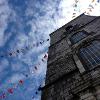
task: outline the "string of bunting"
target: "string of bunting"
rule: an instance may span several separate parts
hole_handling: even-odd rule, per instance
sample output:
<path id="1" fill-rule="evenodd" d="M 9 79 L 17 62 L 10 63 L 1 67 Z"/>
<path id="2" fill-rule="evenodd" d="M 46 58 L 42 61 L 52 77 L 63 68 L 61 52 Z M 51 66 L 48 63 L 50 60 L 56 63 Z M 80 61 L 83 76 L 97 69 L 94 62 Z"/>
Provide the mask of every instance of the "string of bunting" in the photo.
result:
<path id="1" fill-rule="evenodd" d="M 11 57 L 14 55 L 14 56 L 22 52 L 23 53 L 24 53 L 28 50 L 31 49 L 36 46 L 38 47 L 38 46 L 43 44 L 45 41 L 44 40 L 38 43 L 34 44 L 33 44 L 29 46 L 24 47 L 26 48 L 17 49 L 16 51 L 10 52 L 6 54 L 1 54 L 0 57 L 3 57 L 1 58 L 6 57 L 8 56 Z M 49 41 L 49 39 L 45 40 L 48 41 Z"/>
<path id="2" fill-rule="evenodd" d="M 90 13 L 94 10 L 94 6 L 98 5 L 96 4 L 100 2 L 100 0 L 92 0 L 91 3 L 87 9 L 88 10 L 83 13 L 90 15 Z"/>
<path id="3" fill-rule="evenodd" d="M 98 2 L 99 4 L 100 0 L 91 0 L 91 3 L 87 9 L 88 10 L 83 13 L 87 14 L 90 15 L 90 14 L 93 10 L 94 8 L 92 4 L 96 4 L 94 5 L 96 6 Z M 77 6 L 77 5 L 79 1 L 80 0 L 75 0 L 75 3 L 73 7 L 74 7 L 74 11 L 72 15 L 72 18 L 75 18 L 76 16 L 76 11 L 75 13 Z"/>
<path id="4" fill-rule="evenodd" d="M 13 88 L 9 88 L 4 92 L 1 93 L 3 94 L 0 94 L 0 99 L 5 99 L 8 95 L 13 94 L 15 89 L 19 87 L 18 86 L 24 85 L 24 81 L 23 80 L 19 80 L 18 84 L 13 84 L 15 85 L 11 87 Z M 43 60 L 48 58 L 48 55 L 46 53 L 41 60 L 45 61 Z M 36 90 L 41 91 L 42 87 L 41 86 L 41 84 L 38 89 Z M 35 67 L 34 67 L 36 71 L 37 69 L 36 65 Z M 38 94 L 38 92 L 37 91 L 34 93 Z M 33 98 L 33 97 L 32 96 L 32 98 Z"/>
<path id="5" fill-rule="evenodd" d="M 92 4 L 91 3 L 87 9 L 88 10 L 84 12 L 89 15 L 90 15 L 90 14 L 93 10 L 94 8 Z"/>
<path id="6" fill-rule="evenodd" d="M 77 7 L 77 3 L 80 1 L 76 0 L 75 0 L 74 9 L 74 11 L 72 15 L 72 18 L 75 18 L 76 16 L 76 12 L 75 12 Z"/>
<path id="7" fill-rule="evenodd" d="M 19 80 L 18 84 L 15 84 L 12 88 L 8 88 L 4 93 L 3 91 L 1 95 L 0 93 L 0 99 L 4 99 L 9 95 L 13 94 L 15 89 L 20 85 L 20 86 L 23 85 L 24 81 L 23 80 Z"/>
<path id="8" fill-rule="evenodd" d="M 23 85 L 24 81 L 23 80 L 19 80 L 18 84 L 15 84 L 12 88 L 8 88 L 4 93 L 3 91 L 1 95 L 0 93 L 0 99 L 2 99 L 6 98 L 9 94 L 13 94 L 15 89 L 20 85 Z M 13 52 L 9 52 L 8 54 L 1 55 L 0 57 L 4 57 L 8 55 L 8 56 L 12 57 L 10 56 L 13 56 L 13 53 L 17 54 L 21 52 L 22 52 L 22 53 L 26 51 L 24 50 L 28 50 L 36 46 L 39 46 L 41 44 L 42 45 L 45 41 L 44 40 L 40 42 L 32 45 L 28 47 L 23 48 L 25 49 L 19 49 L 21 50 L 17 49 L 15 52 L 11 53 Z M 47 60 L 48 56 L 46 53 L 41 60 L 42 60 L 43 63 L 45 60 L 46 58 Z M 37 70 L 38 70 L 37 66 L 35 65 L 34 69 Z M 38 90 L 40 91 L 40 87 L 41 88 L 40 86 Z M 48 41 L 49 41 L 49 39 L 45 40 Z M 28 75 L 25 76 L 28 77 Z M 37 93 L 36 92 L 36 94 L 37 94 Z"/>

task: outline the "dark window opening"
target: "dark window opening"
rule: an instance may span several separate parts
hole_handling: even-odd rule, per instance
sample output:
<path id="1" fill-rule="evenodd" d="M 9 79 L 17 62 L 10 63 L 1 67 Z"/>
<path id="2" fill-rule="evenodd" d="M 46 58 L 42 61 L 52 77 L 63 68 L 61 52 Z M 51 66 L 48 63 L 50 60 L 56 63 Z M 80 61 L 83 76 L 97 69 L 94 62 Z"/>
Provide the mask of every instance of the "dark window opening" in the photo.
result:
<path id="1" fill-rule="evenodd" d="M 79 57 L 80 55 L 82 62 L 83 60 L 83 65 L 84 63 L 87 68 L 85 69 L 92 69 L 99 65 L 100 65 L 100 41 L 94 40 L 96 41 L 94 41 L 89 45 L 84 48 L 81 48 L 79 52 Z"/>
<path id="2" fill-rule="evenodd" d="M 70 39 L 72 44 L 74 44 L 80 41 L 88 36 L 88 33 L 87 35 L 85 31 L 80 31 L 82 32 L 79 32 L 73 35 L 72 36 Z"/>

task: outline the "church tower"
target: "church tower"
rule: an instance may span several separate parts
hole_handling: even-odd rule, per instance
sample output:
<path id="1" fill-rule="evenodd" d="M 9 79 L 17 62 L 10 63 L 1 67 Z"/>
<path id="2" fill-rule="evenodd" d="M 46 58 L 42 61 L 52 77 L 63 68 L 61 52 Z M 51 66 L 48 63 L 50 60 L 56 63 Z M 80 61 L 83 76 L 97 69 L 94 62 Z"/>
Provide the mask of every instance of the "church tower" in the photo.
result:
<path id="1" fill-rule="evenodd" d="M 42 89 L 42 95 L 41 100 L 100 100 L 100 17 L 93 16 L 89 16 L 84 14 L 82 14 L 75 19 L 63 26 L 54 32 L 50 34 L 51 41 L 50 44 L 48 56 L 47 70 L 45 86 Z"/>

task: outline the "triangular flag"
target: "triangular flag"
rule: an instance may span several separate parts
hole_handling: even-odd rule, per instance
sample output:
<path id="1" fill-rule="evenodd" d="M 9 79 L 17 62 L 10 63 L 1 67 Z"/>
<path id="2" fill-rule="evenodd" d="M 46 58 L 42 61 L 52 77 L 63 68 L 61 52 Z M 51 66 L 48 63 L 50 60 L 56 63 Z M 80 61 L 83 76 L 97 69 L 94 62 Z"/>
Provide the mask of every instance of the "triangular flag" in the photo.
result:
<path id="1" fill-rule="evenodd" d="M 34 68 L 37 70 L 37 69 L 36 65 Z"/>
<path id="2" fill-rule="evenodd" d="M 45 53 L 44 58 L 47 58 L 47 54 L 46 55 Z"/>
<path id="3" fill-rule="evenodd" d="M 19 83 L 22 84 L 23 84 L 23 80 L 19 80 Z"/>
<path id="4" fill-rule="evenodd" d="M 9 88 L 8 91 L 11 95 L 13 93 L 13 89 L 11 88 Z"/>

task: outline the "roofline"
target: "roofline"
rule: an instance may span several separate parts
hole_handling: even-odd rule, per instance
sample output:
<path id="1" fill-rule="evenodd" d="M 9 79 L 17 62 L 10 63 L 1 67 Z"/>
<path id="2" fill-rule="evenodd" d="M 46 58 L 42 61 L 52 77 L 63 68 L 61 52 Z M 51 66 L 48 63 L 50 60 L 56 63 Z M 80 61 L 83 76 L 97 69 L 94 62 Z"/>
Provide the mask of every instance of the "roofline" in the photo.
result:
<path id="1" fill-rule="evenodd" d="M 53 32 L 50 34 L 48 35 L 50 36 L 56 32 L 57 31 L 64 27 L 68 24 L 75 20 L 84 15 L 86 16 L 90 16 L 91 15 L 86 15 L 83 13 L 81 14 L 67 23 Z M 96 17 L 95 15 L 94 17 Z M 98 15 L 97 17 L 99 17 Z M 92 17 L 93 17 L 93 16 L 92 15 Z"/>
<path id="2" fill-rule="evenodd" d="M 75 20 L 80 17 L 84 15 L 84 13 L 82 13 L 82 14 L 78 16 L 74 19 L 73 19 L 61 27 L 56 30 L 49 35 L 51 35 L 65 26 L 69 23 L 73 21 L 74 20 Z"/>

